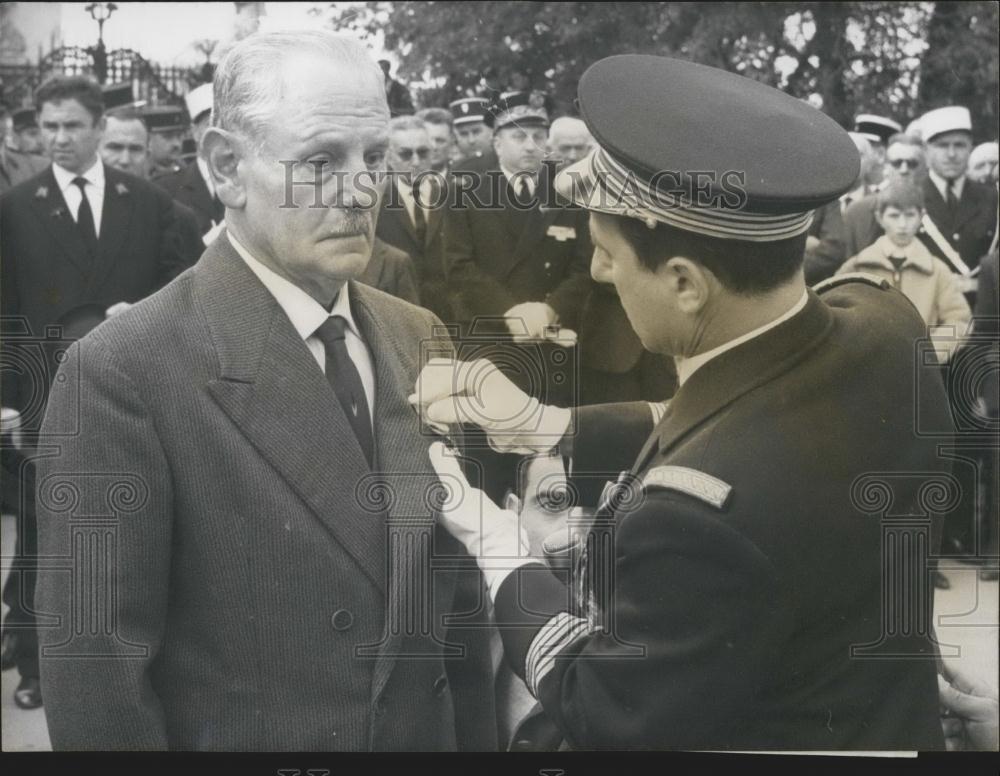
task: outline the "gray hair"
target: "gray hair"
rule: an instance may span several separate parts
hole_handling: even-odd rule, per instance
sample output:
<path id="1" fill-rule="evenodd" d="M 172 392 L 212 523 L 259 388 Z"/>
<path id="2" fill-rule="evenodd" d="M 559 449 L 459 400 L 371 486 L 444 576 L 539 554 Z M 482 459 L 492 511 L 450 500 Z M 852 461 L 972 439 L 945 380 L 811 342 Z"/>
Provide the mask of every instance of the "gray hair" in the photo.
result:
<path id="1" fill-rule="evenodd" d="M 398 131 L 413 130 L 427 130 L 427 123 L 422 119 L 412 115 L 403 115 L 392 118 L 389 122 L 389 129 L 390 133 Z"/>
<path id="2" fill-rule="evenodd" d="M 256 33 L 236 43 L 223 57 L 214 75 L 211 126 L 243 134 L 251 139 L 259 149 L 263 146 L 265 126 L 276 113 L 282 90 L 283 62 L 292 54 L 312 53 L 329 58 L 333 66 L 356 72 L 363 77 L 367 76 L 384 91 L 384 76 L 363 44 L 356 40 L 321 30 L 300 30 Z"/>
<path id="3" fill-rule="evenodd" d="M 450 111 L 437 107 L 429 107 L 416 112 L 416 116 L 429 124 L 440 125 L 446 125 L 450 128 L 453 122 L 453 116 Z"/>

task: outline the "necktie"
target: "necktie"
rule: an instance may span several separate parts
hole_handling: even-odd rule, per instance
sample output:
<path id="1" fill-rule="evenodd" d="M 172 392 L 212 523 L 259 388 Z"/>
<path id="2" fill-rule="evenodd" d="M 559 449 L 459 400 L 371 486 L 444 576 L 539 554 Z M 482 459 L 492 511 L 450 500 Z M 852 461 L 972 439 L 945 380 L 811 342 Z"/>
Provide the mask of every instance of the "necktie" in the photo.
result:
<path id="1" fill-rule="evenodd" d="M 93 258 L 97 253 L 97 237 L 93 213 L 85 189 L 88 181 L 82 177 L 77 177 L 71 182 L 78 187 L 81 193 L 81 202 L 77 214 L 77 227 L 82 238 L 88 254 Z"/>
<path id="2" fill-rule="evenodd" d="M 325 370 L 327 378 L 337 396 L 370 467 L 373 465 L 374 445 L 369 408 L 360 374 L 349 355 L 345 343 L 345 319 L 339 316 L 330 316 L 316 331 L 316 335 L 323 343 L 326 355 Z"/>
<path id="3" fill-rule="evenodd" d="M 412 187 L 412 193 L 414 201 L 414 228 L 419 244 L 423 245 L 425 241 L 427 225 L 424 210 L 421 204 L 422 201 L 419 189 L 421 184 L 415 182 Z"/>
<path id="4" fill-rule="evenodd" d="M 950 220 L 953 224 L 957 213 L 958 201 L 955 190 L 956 182 L 955 180 L 948 180 L 946 189 L 947 195 L 946 201 Z"/>

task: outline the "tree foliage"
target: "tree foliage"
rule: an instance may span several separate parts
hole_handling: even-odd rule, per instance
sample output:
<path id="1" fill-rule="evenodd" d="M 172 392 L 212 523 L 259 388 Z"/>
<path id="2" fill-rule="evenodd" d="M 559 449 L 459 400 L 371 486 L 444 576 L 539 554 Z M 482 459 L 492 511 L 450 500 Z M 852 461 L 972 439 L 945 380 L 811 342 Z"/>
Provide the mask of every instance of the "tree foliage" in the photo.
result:
<path id="1" fill-rule="evenodd" d="M 331 16 L 332 25 L 384 36 L 384 46 L 398 58 L 402 78 L 427 85 L 417 96 L 422 105 L 440 104 L 467 94 L 489 95 L 524 83 L 550 91 L 559 113 L 571 113 L 578 78 L 591 63 L 614 53 L 651 53 L 682 58 L 744 74 L 809 100 L 846 125 L 858 111 L 892 115 L 904 123 L 926 108 L 952 100 L 971 109 L 982 135 L 995 136 L 997 113 L 997 4 L 990 2 L 942 3 L 912 2 L 687 3 L 493 2 L 369 2 L 346 7 L 336 3 Z"/>

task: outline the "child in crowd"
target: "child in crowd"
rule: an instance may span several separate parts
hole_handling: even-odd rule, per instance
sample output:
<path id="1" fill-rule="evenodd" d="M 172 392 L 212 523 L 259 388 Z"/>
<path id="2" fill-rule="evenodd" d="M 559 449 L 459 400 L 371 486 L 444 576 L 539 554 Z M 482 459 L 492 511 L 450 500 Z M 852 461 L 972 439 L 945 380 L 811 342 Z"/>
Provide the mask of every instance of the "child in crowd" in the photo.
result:
<path id="1" fill-rule="evenodd" d="M 924 211 L 923 190 L 910 181 L 898 181 L 889 185 L 877 195 L 876 218 L 884 233 L 878 240 L 844 263 L 837 273 L 861 272 L 886 278 L 914 304 L 928 326 L 939 359 L 943 364 L 949 360 L 966 333 L 971 319 L 971 310 L 947 265 L 932 254 L 917 237 Z"/>

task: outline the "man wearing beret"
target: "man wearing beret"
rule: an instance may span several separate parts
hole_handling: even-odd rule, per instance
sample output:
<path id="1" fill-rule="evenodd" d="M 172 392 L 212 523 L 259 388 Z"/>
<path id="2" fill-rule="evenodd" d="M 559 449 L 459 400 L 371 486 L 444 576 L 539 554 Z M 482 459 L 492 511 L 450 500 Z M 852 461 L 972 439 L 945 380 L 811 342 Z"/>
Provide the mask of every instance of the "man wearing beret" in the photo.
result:
<path id="1" fill-rule="evenodd" d="M 521 675 L 565 745 L 585 749 L 917 750 L 942 748 L 927 553 L 934 554 L 939 513 L 949 505 L 926 498 L 928 489 L 951 483 L 934 447 L 952 431 L 939 376 L 919 367 L 923 321 L 902 294 L 868 279 L 849 279 L 808 291 L 802 273 L 803 250 L 813 210 L 838 198 L 858 176 L 858 153 L 845 132 L 811 107 L 762 84 L 712 68 L 660 57 L 629 55 L 602 59 L 583 75 L 579 87 L 580 112 L 600 147 L 556 178 L 557 190 L 590 210 L 594 277 L 612 281 L 644 346 L 675 358 L 680 386 L 669 405 L 636 403 L 561 410 L 530 400 L 489 364 L 436 361 L 424 367 L 413 398 L 429 423 L 476 422 L 498 448 L 540 453 L 556 448 L 568 459 L 571 482 L 586 498 L 615 475 L 589 527 L 570 523 L 566 538 L 579 538 L 568 565 L 554 571 L 533 558 L 517 514 L 495 506 L 464 480 L 451 450 L 432 445 L 431 459 L 453 497 L 441 517 L 484 569 L 510 665 Z M 739 123 L 718 122 L 720 100 Z M 773 116 L 783 116 L 781 136 L 773 132 Z M 635 105 L 642 105 L 645 121 L 635 121 Z M 904 625 L 897 606 L 907 600 Z"/>

